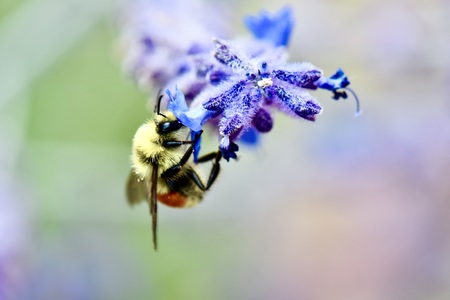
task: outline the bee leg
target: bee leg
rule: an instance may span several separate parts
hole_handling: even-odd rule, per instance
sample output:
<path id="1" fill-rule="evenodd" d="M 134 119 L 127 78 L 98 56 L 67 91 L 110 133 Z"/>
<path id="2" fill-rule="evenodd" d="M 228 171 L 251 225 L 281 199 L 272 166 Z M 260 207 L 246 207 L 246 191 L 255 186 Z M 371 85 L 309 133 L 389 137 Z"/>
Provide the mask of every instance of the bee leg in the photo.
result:
<path id="1" fill-rule="evenodd" d="M 222 157 L 222 155 L 221 151 L 218 151 L 216 154 L 214 162 L 209 176 L 207 184 L 206 189 L 209 189 L 216 179 L 220 171 L 220 164 L 219 162 Z"/>
<path id="2" fill-rule="evenodd" d="M 222 155 L 220 151 L 211 153 L 208 154 L 203 156 L 198 159 L 198 162 L 205 162 L 210 160 L 215 159 L 208 180 L 206 187 L 204 185 L 201 181 L 198 175 L 195 171 L 190 172 L 189 175 L 190 177 L 193 181 L 201 190 L 205 191 L 209 189 L 216 179 L 220 171 L 220 166 L 219 162 L 222 157 Z"/>
<path id="3" fill-rule="evenodd" d="M 188 140 L 189 141 L 165 141 L 163 144 L 164 147 L 176 147 L 187 144 L 193 144 L 196 142 L 192 141 Z"/>
<path id="4" fill-rule="evenodd" d="M 194 149 L 193 148 L 192 144 L 193 144 L 197 143 L 200 137 L 203 132 L 203 130 L 201 130 L 194 140 L 190 141 L 167 141 L 162 144 L 166 147 L 176 147 L 185 144 L 191 144 L 191 145 L 187 150 L 183 156 L 178 164 L 173 166 L 165 171 L 160 175 L 163 177 L 168 177 L 173 175 L 180 171 L 183 165 L 188 161 L 192 154 Z"/>
<path id="5" fill-rule="evenodd" d="M 207 189 L 202 182 L 197 173 L 193 170 L 191 170 L 188 174 L 188 175 L 193 182 L 203 191 L 206 191 Z"/>
<path id="6" fill-rule="evenodd" d="M 176 147 L 187 144 L 196 144 L 198 141 L 203 132 L 203 130 L 201 130 L 196 136 L 194 140 L 175 141 L 167 141 L 163 142 L 163 146 L 166 147 Z"/>
<path id="7" fill-rule="evenodd" d="M 174 175 L 180 171 L 182 167 L 189 159 L 193 152 L 193 148 L 194 147 L 190 146 L 185 153 L 178 164 L 173 166 L 169 168 L 161 174 L 161 177 L 169 177 Z"/>
<path id="8" fill-rule="evenodd" d="M 197 160 L 197 163 L 201 163 L 209 161 L 215 158 L 216 158 L 217 154 L 217 152 L 212 152 L 210 153 L 209 153 L 199 157 Z"/>

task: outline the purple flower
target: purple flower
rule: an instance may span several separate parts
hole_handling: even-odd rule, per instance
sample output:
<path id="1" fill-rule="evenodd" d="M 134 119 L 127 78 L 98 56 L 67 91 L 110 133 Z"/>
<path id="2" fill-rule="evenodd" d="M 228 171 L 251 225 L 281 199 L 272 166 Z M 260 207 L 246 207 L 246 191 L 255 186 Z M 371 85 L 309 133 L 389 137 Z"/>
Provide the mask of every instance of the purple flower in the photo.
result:
<path id="1" fill-rule="evenodd" d="M 276 46 L 287 46 L 289 41 L 290 36 L 294 23 L 292 11 L 289 7 L 285 7 L 279 11 L 275 14 L 271 14 L 266 11 L 261 11 L 259 15 L 253 16 L 247 16 L 243 19 L 246 26 L 256 39 L 265 40 L 271 42 Z"/>
<path id="2" fill-rule="evenodd" d="M 322 109 L 312 96 L 307 93 L 305 89 L 317 87 L 313 84 L 321 78 L 322 72 L 310 63 L 285 64 L 269 57 L 271 53 L 279 58 L 279 52 L 269 49 L 260 57 L 247 57 L 224 41 L 215 38 L 214 42 L 216 49 L 214 56 L 219 63 L 231 70 L 233 75 L 218 86 L 207 89 L 196 98 L 193 105 L 202 103 L 198 106 L 210 112 L 196 115 L 207 119 L 189 121 L 193 124 L 203 123 L 209 118 L 220 117 L 219 126 L 219 132 L 222 137 L 220 144 L 220 149 L 230 157 L 235 157 L 228 152 L 233 152 L 232 145 L 242 134 L 252 128 L 263 133 L 270 131 L 273 125 L 273 120 L 270 113 L 271 109 L 276 108 L 289 115 L 302 118 L 307 120 L 314 121 L 316 115 L 320 113 Z"/>

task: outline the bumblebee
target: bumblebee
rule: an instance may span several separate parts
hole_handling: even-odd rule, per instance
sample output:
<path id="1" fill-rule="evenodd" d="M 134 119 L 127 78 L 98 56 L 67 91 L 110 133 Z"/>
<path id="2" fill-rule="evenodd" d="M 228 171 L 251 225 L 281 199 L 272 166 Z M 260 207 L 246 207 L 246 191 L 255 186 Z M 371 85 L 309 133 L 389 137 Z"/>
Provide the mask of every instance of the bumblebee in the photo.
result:
<path id="1" fill-rule="evenodd" d="M 132 156 L 132 167 L 127 184 L 127 199 L 129 204 L 133 205 L 144 200 L 148 202 L 152 219 L 152 229 L 154 249 L 157 250 L 157 201 L 172 207 L 185 208 L 194 206 L 202 200 L 205 191 L 209 189 L 216 179 L 220 170 L 219 162 L 222 156 L 220 151 L 210 153 L 198 158 L 197 163 L 213 161 L 212 167 L 206 185 L 204 185 L 196 169 L 197 165 L 190 161 L 195 146 L 198 142 L 202 132 L 196 135 L 194 139 L 188 140 L 184 139 L 187 129 L 170 111 L 160 112 L 162 94 L 157 101 L 154 119 L 147 122 L 140 126 L 133 139 Z"/>

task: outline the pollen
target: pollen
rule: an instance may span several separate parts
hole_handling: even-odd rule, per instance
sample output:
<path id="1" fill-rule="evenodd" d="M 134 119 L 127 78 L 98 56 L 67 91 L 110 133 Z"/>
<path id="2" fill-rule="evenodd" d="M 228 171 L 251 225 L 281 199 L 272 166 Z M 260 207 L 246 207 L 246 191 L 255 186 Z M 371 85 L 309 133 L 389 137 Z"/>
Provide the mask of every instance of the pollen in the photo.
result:
<path id="1" fill-rule="evenodd" d="M 260 88 L 264 88 L 269 87 L 273 85 L 273 82 L 271 78 L 270 77 L 268 78 L 264 78 L 258 81 L 257 84 Z"/>

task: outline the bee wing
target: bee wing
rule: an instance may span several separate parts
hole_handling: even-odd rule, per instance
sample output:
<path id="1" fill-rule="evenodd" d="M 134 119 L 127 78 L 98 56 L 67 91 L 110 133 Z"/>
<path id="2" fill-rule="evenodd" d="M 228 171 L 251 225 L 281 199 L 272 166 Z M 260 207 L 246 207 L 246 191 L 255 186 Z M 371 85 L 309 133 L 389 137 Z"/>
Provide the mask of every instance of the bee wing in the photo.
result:
<path id="1" fill-rule="evenodd" d="M 126 191 L 127 193 L 127 200 L 130 205 L 133 205 L 138 203 L 142 201 L 143 200 L 148 200 L 149 198 L 149 192 L 147 186 L 147 182 L 139 178 L 133 170 L 131 170 L 128 178 Z"/>
<path id="2" fill-rule="evenodd" d="M 132 205 L 136 204 L 144 200 L 149 203 L 151 218 L 152 216 L 152 229 L 154 249 L 157 250 L 157 191 L 158 169 L 158 165 L 153 165 L 152 169 L 152 173 L 149 181 L 140 179 L 133 170 L 131 170 L 128 178 L 127 187 L 127 199 L 129 204 Z"/>
<path id="3" fill-rule="evenodd" d="M 149 200 L 150 212 L 152 219 L 152 227 L 153 241 L 155 252 L 157 249 L 157 192 L 158 170 L 158 165 L 154 164 L 152 170 L 151 180 L 147 187 L 150 191 L 149 192 L 150 196 Z"/>

